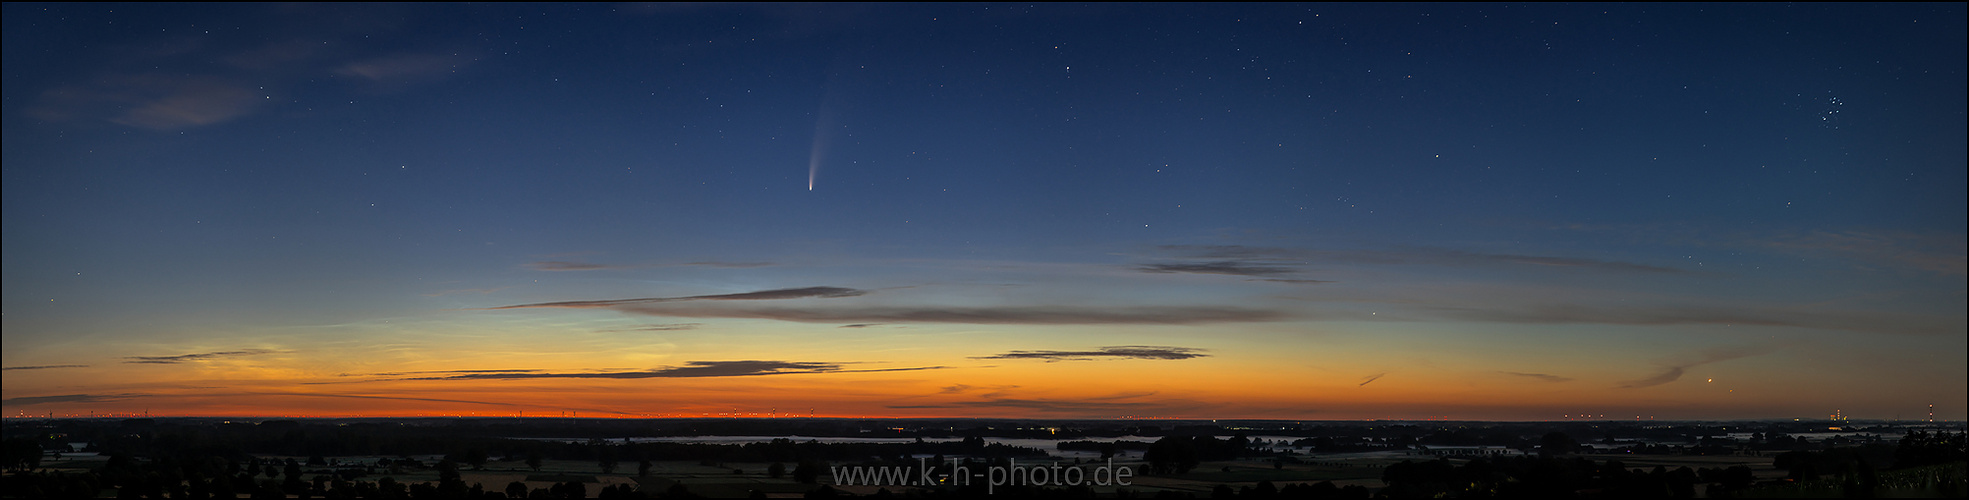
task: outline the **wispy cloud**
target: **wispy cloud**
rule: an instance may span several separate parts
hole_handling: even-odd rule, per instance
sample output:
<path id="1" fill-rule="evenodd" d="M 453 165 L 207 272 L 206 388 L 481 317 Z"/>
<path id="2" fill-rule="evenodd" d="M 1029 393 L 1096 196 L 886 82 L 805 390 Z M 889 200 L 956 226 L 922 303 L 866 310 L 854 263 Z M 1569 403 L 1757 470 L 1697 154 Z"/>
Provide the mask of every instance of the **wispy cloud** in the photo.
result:
<path id="1" fill-rule="evenodd" d="M 1018 350 L 996 355 L 975 357 L 971 359 L 1040 359 L 1048 362 L 1067 361 L 1082 361 L 1100 359 L 1127 359 L 1178 360 L 1208 357 L 1204 349 L 1181 347 L 1155 346 L 1109 346 L 1090 351 Z"/>
<path id="2" fill-rule="evenodd" d="M 867 291 L 847 288 L 822 286 L 814 287 L 768 290 L 742 293 L 672 297 L 623 299 L 588 301 L 571 301 L 525 304 L 495 307 L 489 309 L 554 308 L 603 308 L 639 304 L 707 300 L 778 300 L 808 298 L 833 298 L 852 297 L 864 295 Z"/>
<path id="3" fill-rule="evenodd" d="M 449 75 L 470 64 L 474 59 L 451 53 L 435 52 L 408 52 L 364 59 L 348 62 L 337 70 L 338 74 L 356 76 L 380 83 L 404 83 L 435 80 Z"/>
<path id="4" fill-rule="evenodd" d="M 1304 255 L 1302 250 L 1274 247 L 1262 247 L 1239 245 L 1159 245 L 1156 249 L 1174 254 L 1184 258 L 1207 259 L 1266 260 L 1288 260 L 1300 258 Z"/>
<path id="5" fill-rule="evenodd" d="M 1279 265 L 1267 265 L 1227 260 L 1225 261 L 1185 263 L 1164 263 L 1143 265 L 1136 268 L 1140 271 L 1154 273 L 1175 273 L 1208 274 L 1243 276 L 1270 276 L 1294 273 L 1296 269 Z"/>
<path id="6" fill-rule="evenodd" d="M 556 405 L 524 404 L 504 402 L 436 398 L 355 394 L 313 393 L 297 392 L 249 392 L 245 393 L 214 395 L 218 396 L 245 397 L 262 397 L 275 396 L 329 398 L 371 400 L 423 402 L 454 403 L 494 406 L 513 408 L 541 408 L 578 410 L 582 412 L 624 415 L 637 415 L 636 413 L 594 408 L 573 408 Z"/>
<path id="7" fill-rule="evenodd" d="M 1286 261 L 1302 262 L 1308 264 L 1341 264 L 1467 266 L 1532 265 L 1536 266 L 1619 272 L 1664 273 L 1681 273 L 1686 271 L 1666 267 L 1624 262 L 1554 256 L 1487 253 L 1428 247 L 1419 247 L 1377 250 L 1323 250 L 1231 245 L 1163 245 L 1157 249 L 1187 258 L 1204 259 Z"/>
<path id="8" fill-rule="evenodd" d="M 513 370 L 509 371 L 488 370 L 483 372 L 459 373 L 434 377 L 409 378 L 404 380 L 476 380 L 499 379 L 573 378 L 594 379 L 700 378 L 826 373 L 859 373 L 913 371 L 945 369 L 941 366 L 895 368 L 847 369 L 842 366 L 848 363 L 828 362 L 740 360 L 736 361 L 689 361 L 684 366 L 660 368 L 651 370 L 572 373 L 563 373 Z"/>
<path id="9" fill-rule="evenodd" d="M 0 368 L 0 371 L 27 370 L 60 369 L 58 368 L 85 368 L 90 365 L 83 365 L 69 364 L 67 365 L 49 365 L 8 367 Z"/>
<path id="10" fill-rule="evenodd" d="M 465 370 L 435 370 L 391 372 L 364 374 L 337 374 L 341 377 L 371 377 L 440 374 L 465 374 L 488 373 L 516 373 L 539 372 L 544 370 L 532 369 L 469 369 Z"/>
<path id="11" fill-rule="evenodd" d="M 1500 306 L 1486 307 L 1432 307 L 1437 315 L 1453 319 L 1495 322 L 1550 324 L 1696 325 L 1735 325 L 1812 328 L 1895 334 L 1934 335 L 1961 332 L 1962 319 L 1919 315 L 1832 311 L 1769 310 L 1750 307 L 1723 307 L 1678 305 L 1623 307 L 1605 307 L 1574 304 L 1549 304 L 1523 307 Z"/>
<path id="12" fill-rule="evenodd" d="M 123 358 L 125 363 L 148 364 L 173 364 L 227 357 L 250 356 L 277 353 L 281 351 L 266 349 L 245 349 L 247 350 L 227 351 L 161 356 L 131 356 Z"/>
<path id="13" fill-rule="evenodd" d="M 0 401 L 0 405 L 7 406 L 23 406 L 53 403 L 96 403 L 121 401 L 143 396 L 134 394 L 114 394 L 108 395 L 73 394 L 69 395 L 43 396 L 8 398 Z"/>
<path id="14" fill-rule="evenodd" d="M 647 325 L 636 327 L 627 328 L 598 330 L 598 332 L 619 332 L 642 331 L 672 331 L 693 330 L 703 325 L 700 323 L 678 323 L 676 324 L 667 324 Z"/>
<path id="15" fill-rule="evenodd" d="M 1336 283 L 1336 281 L 1325 280 L 1303 279 L 1269 278 L 1263 279 L 1249 279 L 1245 281 L 1271 282 L 1297 284 L 1317 284 Z"/>
<path id="16" fill-rule="evenodd" d="M 1712 363 L 1765 354 L 1775 351 L 1775 347 L 1767 346 L 1744 346 L 1740 347 L 1727 347 L 1715 348 L 1699 352 L 1694 359 L 1664 364 L 1662 371 L 1652 376 L 1641 379 L 1621 382 L 1617 388 L 1645 388 L 1674 382 L 1684 375 L 1687 369 Z"/>
<path id="17" fill-rule="evenodd" d="M 865 328 L 877 326 L 881 326 L 881 324 L 873 323 L 860 323 L 854 324 L 841 325 L 836 328 Z"/>
<path id="18" fill-rule="evenodd" d="M 904 307 L 846 307 L 824 308 L 742 307 L 694 307 L 646 304 L 618 308 L 625 312 L 664 317 L 768 319 L 784 321 L 814 323 L 944 323 L 967 324 L 1196 324 L 1279 321 L 1289 318 L 1286 313 L 1271 310 L 1233 307 L 1191 306 L 1153 307 L 944 307 L 926 306 Z"/>
<path id="19" fill-rule="evenodd" d="M 775 264 L 771 262 L 733 262 L 711 261 L 687 262 L 683 265 L 694 266 L 724 268 L 753 268 L 774 266 Z"/>
<path id="20" fill-rule="evenodd" d="M 997 385 L 981 387 L 964 384 L 956 384 L 948 386 L 942 387 L 936 394 L 942 395 L 947 394 L 955 394 L 968 393 L 982 391 L 980 395 L 987 398 L 1001 397 L 1006 391 L 1018 389 L 1022 386 L 1016 385 Z"/>
<path id="21" fill-rule="evenodd" d="M 771 262 L 746 262 L 700 261 L 670 264 L 653 263 L 649 264 L 604 264 L 580 261 L 558 260 L 530 262 L 521 266 L 531 270 L 557 272 L 576 271 L 624 270 L 658 267 L 705 267 L 727 269 L 741 269 L 767 267 L 777 265 Z"/>
<path id="22" fill-rule="evenodd" d="M 1574 223 L 1555 227 L 1564 230 L 1625 234 L 1638 240 L 1664 244 L 1703 247 L 1717 246 L 1808 255 L 1813 257 L 1845 259 L 1865 267 L 1924 271 L 1946 276 L 1964 274 L 1969 268 L 1969 240 L 1963 233 L 1949 231 L 1915 232 L 1901 230 L 1860 228 L 1839 230 L 1814 230 L 1806 232 L 1769 232 L 1709 233 L 1678 224 L 1603 225 Z"/>
<path id="23" fill-rule="evenodd" d="M 1385 376 L 1388 373 L 1385 372 L 1377 374 L 1368 377 L 1357 385 L 1364 386 L 1377 380 Z"/>
<path id="24" fill-rule="evenodd" d="M 1513 372 L 1509 371 L 1500 371 L 1499 373 L 1509 375 L 1534 379 L 1546 382 L 1566 382 L 1576 380 L 1572 378 L 1548 374 L 1538 373 Z"/>
<path id="25" fill-rule="evenodd" d="M 599 270 L 622 269 L 627 267 L 611 265 L 571 261 L 538 261 L 525 264 L 523 267 L 531 270 L 557 272 L 572 271 L 588 271 Z"/>
<path id="26" fill-rule="evenodd" d="M 430 402 L 457 403 L 513 407 L 522 405 L 510 403 L 452 399 L 370 395 L 285 392 L 255 392 L 239 394 L 243 396 L 282 396 L 336 398 L 355 399 L 407 401 Z"/>
<path id="27" fill-rule="evenodd" d="M 960 409 L 1003 408 L 1045 413 L 1065 413 L 1085 415 L 1118 416 L 1123 414 L 1146 415 L 1200 410 L 1208 407 L 1206 403 L 1182 399 L 1150 399 L 1156 392 L 1138 392 L 1079 399 L 989 397 L 980 400 L 940 403 L 886 406 L 892 409 Z"/>
<path id="28" fill-rule="evenodd" d="M 1888 265 L 1922 270 L 1944 275 L 1963 275 L 1969 268 L 1969 251 L 1965 250 L 1965 238 L 1960 234 L 1920 234 L 1897 231 L 1813 231 L 1806 234 L 1742 240 L 1746 243 L 1782 251 L 1800 253 L 1825 252 L 1844 255 L 1851 258 Z"/>
<path id="29" fill-rule="evenodd" d="M 423 296 L 430 297 L 436 297 L 457 294 L 473 293 L 481 295 L 489 294 L 497 291 L 506 289 L 512 287 L 495 287 L 493 288 L 457 289 L 444 290 L 428 294 L 423 294 Z"/>
<path id="30" fill-rule="evenodd" d="M 105 119 L 112 123 L 155 130 L 176 130 L 224 122 L 249 114 L 264 104 L 264 96 L 243 83 L 229 78 L 207 75 L 127 74 L 99 78 L 86 85 L 59 87 L 44 92 L 38 101 L 25 110 L 31 116 L 47 120 L 68 121 Z"/>

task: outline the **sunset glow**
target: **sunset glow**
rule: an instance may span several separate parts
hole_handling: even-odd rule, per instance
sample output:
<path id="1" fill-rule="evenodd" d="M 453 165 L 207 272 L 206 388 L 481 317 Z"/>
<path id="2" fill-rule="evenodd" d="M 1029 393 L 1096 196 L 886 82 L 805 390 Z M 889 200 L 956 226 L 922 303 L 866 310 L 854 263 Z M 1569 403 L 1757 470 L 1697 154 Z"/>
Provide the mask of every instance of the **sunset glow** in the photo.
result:
<path id="1" fill-rule="evenodd" d="M 128 5 L 6 4 L 3 409 L 6 416 L 262 416 L 899 417 L 1567 420 L 1796 418 L 1834 413 L 1870 419 L 1969 418 L 1965 58 L 1964 5 L 595 5 Z"/>

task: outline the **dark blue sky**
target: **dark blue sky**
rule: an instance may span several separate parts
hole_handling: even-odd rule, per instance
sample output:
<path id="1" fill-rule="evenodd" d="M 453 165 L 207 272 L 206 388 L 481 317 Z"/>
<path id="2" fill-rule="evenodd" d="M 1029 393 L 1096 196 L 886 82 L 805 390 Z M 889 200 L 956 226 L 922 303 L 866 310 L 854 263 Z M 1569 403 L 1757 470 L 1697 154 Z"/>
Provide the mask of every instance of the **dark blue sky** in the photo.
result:
<path id="1" fill-rule="evenodd" d="M 5 6 L 5 313 L 7 366 L 80 365 L 107 371 L 122 357 L 264 349 L 317 368 L 267 380 L 303 381 L 372 354 L 364 338 L 483 330 L 516 317 L 473 308 L 642 297 L 690 297 L 831 285 L 876 293 L 808 302 L 994 311 L 952 318 L 834 311 L 824 317 L 948 333 L 949 353 L 884 356 L 883 362 L 947 365 L 997 350 L 1145 345 L 1212 350 L 1226 363 L 1241 351 L 1401 353 L 1392 337 L 1456 335 L 1487 350 L 1455 363 L 1498 361 L 1562 337 L 1582 353 L 1634 352 L 1589 364 L 1646 372 L 1727 351 L 1757 353 L 1768 385 L 1860 344 L 1881 360 L 1922 353 L 1891 379 L 1939 377 L 1959 418 L 1964 384 L 1965 108 L 1965 14 L 1962 4 L 1546 5 L 1053 5 L 9 5 Z M 825 320 L 770 311 L 637 311 L 588 311 L 521 332 L 483 333 L 487 346 L 627 318 L 713 318 L 651 357 L 606 366 L 860 355 L 795 343 L 753 353 L 706 331 L 766 332 Z M 1244 307 L 1263 314 L 1149 337 L 1082 331 L 1112 322 L 1097 314 L 1013 333 L 976 333 L 1001 308 Z M 1342 378 L 1412 370 L 1424 386 L 1491 372 L 1544 374 L 1578 367 L 1450 369 L 1425 357 L 1345 368 Z M 1734 404 L 1661 393 L 1648 401 L 1687 403 L 1689 416 L 1782 416 L 1839 402 Z M 9 373 L 7 398 L 76 390 L 186 398 L 164 389 L 58 386 Z M 1299 412 L 1154 384 L 1112 391 L 1172 395 L 1264 416 Z M 1878 415 L 1937 395 L 1841 395 Z M 1628 400 L 1621 384 L 1580 373 L 1578 392 Z M 1487 418 L 1529 418 L 1547 409 L 1527 395 L 1517 410 L 1466 410 Z M 650 340 L 611 337 L 582 355 L 615 352 Z M 1746 324 L 1761 330 L 1742 335 L 1693 330 Z M 415 332 L 389 330 L 390 318 L 420 318 Z M 1537 332 L 1453 334 L 1516 324 Z M 1276 360 L 1251 361 L 1280 370 L 1325 370 Z M 1143 407 L 1173 413 L 1182 405 L 1145 397 Z M 895 407 L 865 400 L 848 413 Z M 896 331 L 856 336 L 879 345 Z M 1320 389 L 1294 386 L 1319 407 Z M 360 334 L 320 329 L 363 323 Z"/>

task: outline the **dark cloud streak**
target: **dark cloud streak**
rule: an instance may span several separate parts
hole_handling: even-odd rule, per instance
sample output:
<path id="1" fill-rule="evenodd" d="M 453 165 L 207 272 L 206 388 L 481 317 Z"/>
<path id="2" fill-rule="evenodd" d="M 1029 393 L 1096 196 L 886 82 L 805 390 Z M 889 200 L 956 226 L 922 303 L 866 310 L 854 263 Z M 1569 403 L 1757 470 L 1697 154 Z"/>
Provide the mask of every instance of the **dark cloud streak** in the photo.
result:
<path id="1" fill-rule="evenodd" d="M 142 396 L 131 394 L 97 395 L 85 394 L 72 394 L 69 395 L 25 397 L 9 398 L 0 401 L 0 405 L 9 406 L 23 406 L 52 403 L 94 403 L 113 402 L 126 400 Z"/>
<path id="2" fill-rule="evenodd" d="M 1453 319 L 1510 323 L 1549 324 L 1612 324 L 1654 326 L 1667 325 L 1735 325 L 1814 328 L 1891 334 L 1936 335 L 1962 331 L 1961 320 L 1904 314 L 1861 313 L 1832 311 L 1798 311 L 1675 305 L 1647 307 L 1602 307 L 1573 304 L 1551 304 L 1517 308 L 1501 307 L 1472 308 L 1446 307 L 1434 308 L 1438 315 Z"/>
<path id="3" fill-rule="evenodd" d="M 867 291 L 847 288 L 822 286 L 801 288 L 766 290 L 762 291 L 726 294 L 692 296 L 585 301 L 568 301 L 513 305 L 488 308 L 492 310 L 530 308 L 601 308 L 637 304 L 706 300 L 777 300 L 807 298 L 839 298 L 865 295 Z"/>
<path id="4" fill-rule="evenodd" d="M 1181 347 L 1155 346 L 1108 346 L 1092 351 L 1054 351 L 1050 350 L 1014 351 L 996 355 L 972 357 L 972 359 L 1040 359 L 1048 362 L 1067 361 L 1083 361 L 1103 358 L 1114 359 L 1177 360 L 1200 358 L 1210 356 L 1202 353 L 1205 349 Z"/>
<path id="5" fill-rule="evenodd" d="M 1622 382 L 1616 387 L 1627 389 L 1651 387 L 1677 381 L 1685 374 L 1687 369 L 1712 363 L 1766 354 L 1774 351 L 1775 347 L 1761 346 L 1716 348 L 1703 351 L 1694 360 L 1665 365 L 1661 373 L 1642 379 Z"/>
<path id="6" fill-rule="evenodd" d="M 1211 274 L 1241 276 L 1269 276 L 1289 274 L 1297 271 L 1293 268 L 1274 265 L 1261 265 L 1228 260 L 1223 261 L 1196 263 L 1168 263 L 1143 265 L 1135 269 L 1151 273 L 1172 273 Z"/>
<path id="7" fill-rule="evenodd" d="M 526 264 L 523 266 L 531 270 L 557 272 L 568 271 L 585 271 L 619 269 L 624 267 L 602 264 L 567 261 L 541 261 Z"/>
<path id="8" fill-rule="evenodd" d="M 648 325 L 630 328 L 597 330 L 600 332 L 622 332 L 645 331 L 676 331 L 693 330 L 703 325 L 700 323 L 679 323 L 677 324 L 666 324 Z"/>
<path id="9" fill-rule="evenodd" d="M 1337 263 L 1385 265 L 1491 266 L 1501 264 L 1532 265 L 1620 272 L 1665 273 L 1682 273 L 1686 271 L 1672 268 L 1624 262 L 1550 256 L 1483 253 L 1428 247 L 1387 250 L 1312 250 L 1234 245 L 1165 245 L 1157 248 L 1189 258 L 1206 259 L 1262 260 L 1290 260 L 1311 263 Z"/>
<path id="10" fill-rule="evenodd" d="M 1271 310 L 1227 307 L 1137 307 L 1097 308 L 1054 307 L 871 307 L 818 309 L 780 308 L 678 307 L 640 304 L 620 309 L 626 312 L 667 317 L 772 319 L 784 321 L 814 323 L 933 323 L 988 324 L 1195 324 L 1280 321 L 1288 318 L 1287 314 Z"/>
<path id="11" fill-rule="evenodd" d="M 61 368 L 85 368 L 90 365 L 77 365 L 71 364 L 69 365 L 49 365 L 8 367 L 0 368 L 0 371 L 27 370 L 58 369 Z"/>
<path id="12" fill-rule="evenodd" d="M 145 364 L 176 364 L 186 362 L 226 357 L 249 356 L 276 353 L 280 351 L 266 349 L 248 349 L 244 350 L 187 354 L 167 356 L 133 356 L 125 357 L 124 363 Z"/>
<path id="13" fill-rule="evenodd" d="M 1546 382 L 1567 382 L 1576 380 L 1572 378 L 1554 375 L 1539 373 L 1529 373 L 1521 372 L 1501 371 L 1499 373 L 1521 377 L 1530 378 Z"/>
<path id="14" fill-rule="evenodd" d="M 557 373 L 532 370 L 497 370 L 459 371 L 451 375 L 400 379 L 405 380 L 494 380 L 560 378 L 607 379 L 690 378 L 729 377 L 825 373 L 863 373 L 946 369 L 941 366 L 897 368 L 859 369 L 843 369 L 844 363 L 826 362 L 752 360 L 731 361 L 691 361 L 682 366 L 649 370 L 583 373 Z"/>

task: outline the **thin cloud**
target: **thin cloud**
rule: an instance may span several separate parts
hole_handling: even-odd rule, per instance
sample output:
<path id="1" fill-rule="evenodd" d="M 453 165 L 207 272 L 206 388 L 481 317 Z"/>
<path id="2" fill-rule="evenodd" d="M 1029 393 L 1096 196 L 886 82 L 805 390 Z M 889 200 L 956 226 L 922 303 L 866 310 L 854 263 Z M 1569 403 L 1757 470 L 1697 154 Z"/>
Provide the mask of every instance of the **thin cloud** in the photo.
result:
<path id="1" fill-rule="evenodd" d="M 1272 260 L 1293 259 L 1303 256 L 1303 251 L 1276 247 L 1258 247 L 1239 245 L 1162 245 L 1157 247 L 1159 250 L 1175 253 L 1188 258 L 1207 259 L 1228 259 L 1251 260 L 1255 259 Z"/>
<path id="2" fill-rule="evenodd" d="M 281 352 L 268 349 L 245 349 L 247 350 L 227 351 L 174 355 L 170 356 L 133 356 L 125 357 L 124 363 L 145 364 L 174 364 L 218 358 L 269 354 Z"/>
<path id="3" fill-rule="evenodd" d="M 1753 308 L 1726 308 L 1705 306 L 1603 307 L 1572 304 L 1553 304 L 1518 308 L 1502 307 L 1471 308 L 1435 307 L 1437 315 L 1454 319 L 1494 322 L 1548 324 L 1688 325 L 1737 325 L 1826 329 L 1895 334 L 1932 335 L 1960 332 L 1963 324 L 1959 318 L 1947 318 L 1909 314 L 1896 314 L 1826 311 L 1761 310 Z"/>
<path id="4" fill-rule="evenodd" d="M 368 374 L 337 374 L 341 377 L 379 377 L 413 375 L 442 374 L 496 373 L 515 373 L 540 372 L 544 370 L 532 369 L 478 369 L 476 370 L 434 370 L 418 371 L 388 372 Z"/>
<path id="5" fill-rule="evenodd" d="M 1678 363 L 1668 364 L 1663 367 L 1662 371 L 1652 376 L 1641 379 L 1621 382 L 1617 388 L 1643 388 L 1666 384 L 1678 380 L 1685 374 L 1687 369 L 1707 364 L 1765 354 L 1775 351 L 1775 347 L 1765 346 L 1715 348 L 1699 352 L 1696 359 Z"/>
<path id="6" fill-rule="evenodd" d="M 678 323 L 676 324 L 667 324 L 649 325 L 630 328 L 616 329 L 598 330 L 598 332 L 620 332 L 643 331 L 674 331 L 693 330 L 703 325 L 700 323 Z"/>
<path id="7" fill-rule="evenodd" d="M 1539 373 L 1531 373 L 1504 371 L 1498 373 L 1515 376 L 1529 378 L 1547 382 L 1567 382 L 1576 380 L 1572 378 L 1554 375 Z"/>
<path id="8" fill-rule="evenodd" d="M 1744 239 L 1746 244 L 1790 252 L 1830 252 L 1865 261 L 1932 272 L 1943 275 L 1962 275 L 1969 270 L 1969 252 L 1965 251 L 1965 238 L 1960 234 L 1923 234 L 1895 231 L 1814 231 L 1808 234 L 1757 240 Z"/>
<path id="9" fill-rule="evenodd" d="M 1018 350 L 996 355 L 972 357 L 972 359 L 1040 359 L 1048 362 L 1069 361 L 1083 361 L 1099 359 L 1125 359 L 1176 360 L 1191 359 L 1209 356 L 1204 349 L 1181 347 L 1155 346 L 1110 346 L 1091 351 Z"/>
<path id="10" fill-rule="evenodd" d="M 675 267 L 680 266 L 703 267 L 726 269 L 742 269 L 768 267 L 778 265 L 771 262 L 735 262 L 713 261 L 698 261 L 674 264 L 649 264 L 625 265 L 603 264 L 579 261 L 553 260 L 555 261 L 538 261 L 525 264 L 522 266 L 530 270 L 557 272 L 570 271 L 622 270 L 655 267 Z"/>
<path id="11" fill-rule="evenodd" d="M 1454 258 L 1464 258 L 1512 263 L 1557 267 L 1586 268 L 1602 270 L 1653 273 L 1681 273 L 1685 271 L 1679 269 L 1624 262 L 1559 257 L 1503 254 L 1485 254 L 1445 251 L 1444 256 Z"/>
<path id="12" fill-rule="evenodd" d="M 23 406 L 53 403 L 98 403 L 122 401 L 143 396 L 134 394 L 93 395 L 89 394 L 72 394 L 69 395 L 25 397 L 9 398 L 0 401 L 0 406 Z"/>
<path id="13" fill-rule="evenodd" d="M 148 73 L 133 72 L 95 78 L 88 84 L 59 87 L 47 90 L 24 111 L 35 118 L 57 121 L 91 121 L 102 120 L 122 125 L 161 131 L 179 130 L 225 122 L 250 114 L 265 105 L 265 96 L 240 80 L 221 76 Z"/>
<path id="14" fill-rule="evenodd" d="M 1336 281 L 1324 280 L 1302 279 L 1268 278 L 1264 279 L 1249 279 L 1245 281 L 1271 282 L 1297 284 L 1317 284 L 1336 283 Z"/>
<path id="15" fill-rule="evenodd" d="M 1867 267 L 1931 272 L 1940 275 L 1962 275 L 1969 270 L 1969 241 L 1962 233 L 1945 231 L 1915 232 L 1886 229 L 1815 230 L 1806 233 L 1778 232 L 1706 234 L 1681 225 L 1664 226 L 1660 224 L 1628 225 L 1575 224 L 1554 227 L 1563 230 L 1626 233 L 1641 239 L 1665 244 L 1703 247 L 1718 246 L 1806 255 L 1817 259 L 1830 257 L 1850 260 Z"/>
<path id="16" fill-rule="evenodd" d="M 1143 393 L 1129 393 L 1081 399 L 1017 398 L 990 397 L 980 400 L 930 404 L 900 405 L 887 405 L 892 409 L 957 409 L 1006 408 L 1046 413 L 1103 414 L 1107 415 L 1130 414 L 1162 414 L 1203 409 L 1209 405 L 1196 401 L 1179 399 L 1153 400 L 1142 400 L 1156 393 L 1147 392 Z"/>
<path id="17" fill-rule="evenodd" d="M 451 289 L 422 295 L 428 297 L 437 297 L 454 294 L 473 293 L 483 295 L 506 289 L 512 287 L 496 287 L 494 288 L 462 289 Z"/>
<path id="18" fill-rule="evenodd" d="M 707 300 L 777 300 L 807 298 L 839 298 L 866 295 L 867 291 L 847 288 L 822 286 L 814 287 L 768 290 L 742 293 L 675 297 L 625 299 L 589 301 L 571 301 L 525 304 L 487 308 L 492 310 L 530 308 L 603 308 L 637 304 Z"/>
<path id="19" fill-rule="evenodd" d="M 694 266 L 724 268 L 753 268 L 773 266 L 777 264 L 770 262 L 732 262 L 710 261 L 687 262 L 683 265 Z"/>
<path id="20" fill-rule="evenodd" d="M 1364 386 L 1377 380 L 1385 376 L 1388 373 L 1384 372 L 1382 373 L 1376 374 L 1366 378 L 1364 381 L 1359 383 L 1358 386 Z"/>
<path id="21" fill-rule="evenodd" d="M 732 361 L 689 361 L 684 366 L 661 368 L 652 370 L 585 373 L 561 373 L 526 371 L 471 373 L 461 373 L 436 377 L 407 378 L 402 380 L 472 380 L 560 378 L 606 379 L 689 378 L 730 377 L 822 373 L 862 373 L 929 370 L 946 369 L 940 366 L 896 368 L 858 369 L 843 369 L 844 363 L 824 362 L 751 360 Z"/>
<path id="22" fill-rule="evenodd" d="M 1665 384 L 1676 381 L 1685 374 L 1685 367 L 1681 366 L 1665 367 L 1663 371 L 1653 376 L 1642 379 L 1621 382 L 1617 387 L 1620 388 L 1642 388 Z"/>
<path id="23" fill-rule="evenodd" d="M 611 265 L 571 261 L 540 261 L 526 264 L 522 267 L 533 270 L 555 272 L 604 270 L 621 269 L 625 267 Z"/>
<path id="24" fill-rule="evenodd" d="M 809 323 L 941 323 L 968 324 L 1200 324 L 1280 321 L 1288 318 L 1288 314 L 1271 310 L 1230 307 L 1124 307 L 1102 308 L 1052 307 L 856 307 L 817 309 L 813 308 L 733 307 L 695 307 L 646 304 L 618 308 L 625 312 L 665 317 L 765 319 Z"/>
<path id="25" fill-rule="evenodd" d="M 1164 245 L 1157 248 L 1187 258 L 1237 260 L 1287 260 L 1310 263 L 1336 263 L 1386 265 L 1422 265 L 1484 267 L 1502 265 L 1530 265 L 1616 272 L 1666 273 L 1686 273 L 1679 269 L 1633 263 L 1553 256 L 1487 253 L 1428 247 L 1381 250 L 1317 250 L 1235 245 Z"/>
<path id="26" fill-rule="evenodd" d="M 1296 269 L 1275 265 L 1254 264 L 1236 261 L 1225 260 L 1212 262 L 1188 263 L 1172 263 L 1150 264 L 1137 267 L 1139 271 L 1151 273 L 1178 273 L 1247 276 L 1270 276 L 1294 273 Z"/>
<path id="27" fill-rule="evenodd" d="M 77 365 L 71 364 L 69 365 L 49 365 L 8 367 L 0 368 L 0 371 L 27 370 L 58 369 L 63 368 L 85 368 L 90 365 Z"/>
<path id="28" fill-rule="evenodd" d="M 875 323 L 861 323 L 857 324 L 853 324 L 841 325 L 836 328 L 865 328 L 877 326 L 881 326 L 881 324 Z"/>
<path id="29" fill-rule="evenodd" d="M 384 396 L 353 394 L 335 394 L 284 392 L 256 392 L 236 394 L 231 396 L 249 396 L 253 397 L 274 396 L 310 397 L 377 400 L 452 403 L 472 404 L 516 408 L 558 408 L 578 410 L 583 412 L 604 413 L 622 415 L 638 415 L 630 412 L 590 408 L 568 408 L 557 406 L 469 400 L 391 396 Z"/>
<path id="30" fill-rule="evenodd" d="M 1022 387 L 1018 385 L 999 385 L 983 387 L 979 387 L 966 384 L 955 384 L 943 387 L 934 394 L 957 394 L 974 392 L 979 391 L 987 391 L 980 394 L 981 397 L 990 398 L 1001 397 L 1006 391 Z"/>
<path id="31" fill-rule="evenodd" d="M 349 62 L 337 70 L 338 74 L 361 77 L 377 83 L 403 83 L 435 80 L 449 75 L 471 63 L 473 58 L 434 52 L 404 53 Z"/>
<path id="32" fill-rule="evenodd" d="M 346 394 L 299 393 L 291 392 L 256 392 L 240 394 L 248 396 L 289 396 L 380 400 L 458 403 L 514 407 L 523 405 L 509 403 L 435 398 L 427 398 Z"/>

